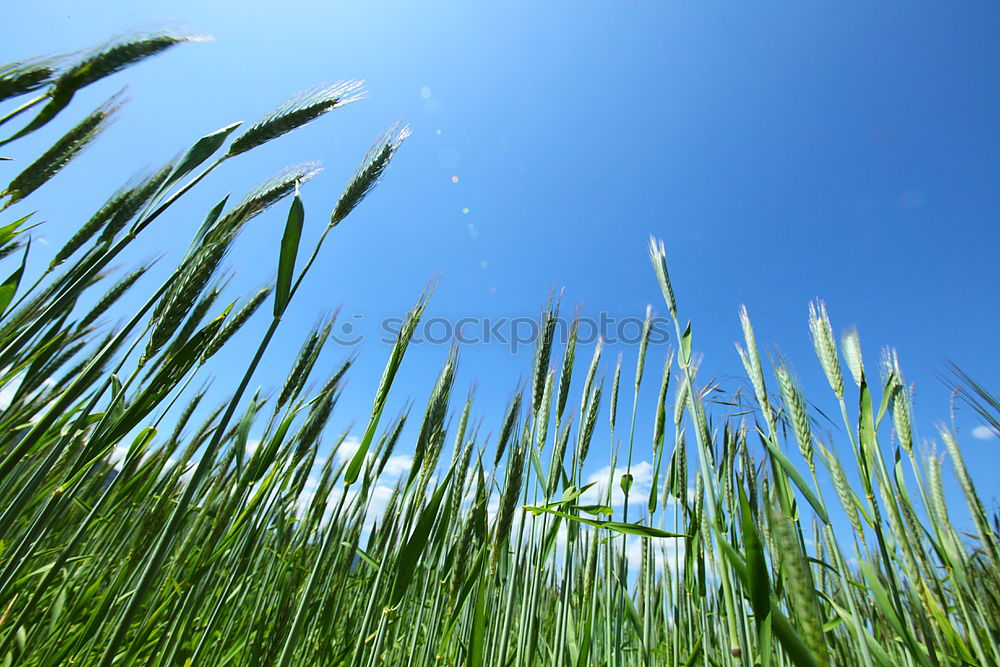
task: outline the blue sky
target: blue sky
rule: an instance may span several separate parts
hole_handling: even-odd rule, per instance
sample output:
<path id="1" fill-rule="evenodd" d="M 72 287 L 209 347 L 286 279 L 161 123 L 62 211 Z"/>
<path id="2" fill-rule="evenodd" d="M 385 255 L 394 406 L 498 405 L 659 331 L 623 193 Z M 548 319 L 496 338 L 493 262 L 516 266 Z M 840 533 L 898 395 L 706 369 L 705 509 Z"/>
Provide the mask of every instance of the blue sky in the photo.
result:
<path id="1" fill-rule="evenodd" d="M 414 130 L 379 189 L 337 230 L 293 307 L 255 383 L 270 387 L 282 379 L 308 326 L 342 303 L 342 317 L 368 336 L 330 430 L 366 419 L 388 346 L 377 342 L 380 320 L 405 313 L 433 274 L 441 277 L 427 314 L 444 318 L 536 316 L 551 288 L 564 288 L 564 313 L 581 302 L 586 316 L 641 317 L 647 304 L 666 312 L 644 250 L 650 233 L 664 239 L 682 318 L 694 321 L 695 348 L 705 355 L 701 377 L 719 376 L 733 389 L 743 372 L 732 344 L 740 339 L 738 307 L 747 304 L 763 349 L 780 349 L 820 407 L 831 398 L 808 339 L 807 303 L 818 296 L 827 302 L 837 333 L 857 325 L 870 369 L 885 344 L 897 347 L 907 380 L 916 386 L 916 420 L 921 438 L 935 437 L 934 424 L 949 417 L 949 392 L 937 378 L 947 356 L 994 391 L 1000 384 L 997 256 L 1000 202 L 1000 18 L 993 3 L 451 2 L 114 2 L 86 5 L 57 1 L 8 8 L 0 61 L 84 47 L 133 28 L 182 25 L 216 39 L 181 47 L 81 93 L 78 112 L 128 84 L 126 111 L 105 138 L 21 209 L 41 209 L 53 245 L 135 171 L 155 167 L 204 133 L 238 119 L 252 121 L 291 95 L 319 83 L 354 77 L 366 79 L 370 97 L 226 166 L 143 238 L 132 259 L 166 251 L 160 274 L 182 249 L 208 207 L 228 190 L 238 196 L 289 163 L 322 159 L 325 170 L 304 189 L 308 239 L 317 235 L 354 167 L 381 130 L 401 118 Z M 475 412 L 492 431 L 514 386 L 530 373 L 531 352 L 494 344 L 463 347 L 456 397 L 479 385 Z M 273 276 L 284 211 L 256 219 L 233 256 L 232 299 Z M 973 437 L 974 414 L 960 405 L 955 416 L 968 462 L 990 507 L 1000 495 L 996 454 L 1000 441 Z M 445 345 L 412 347 L 388 408 L 395 411 L 410 397 L 421 406 L 446 355 Z M 211 370 L 229 384 L 265 324 L 261 319 L 217 358 Z M 9 147 L 12 157 L 28 158 L 74 120 L 69 116 L 38 137 Z M 648 439 L 656 381 L 647 377 L 638 431 Z M 350 350 L 330 347 L 321 370 L 332 370 Z M 621 351 L 630 374 L 636 349 L 610 345 L 607 364 Z M 577 388 L 593 347 L 578 350 Z M 666 347 L 652 348 L 649 369 L 660 368 Z M 591 454 L 595 468 L 607 461 L 605 444 Z"/>

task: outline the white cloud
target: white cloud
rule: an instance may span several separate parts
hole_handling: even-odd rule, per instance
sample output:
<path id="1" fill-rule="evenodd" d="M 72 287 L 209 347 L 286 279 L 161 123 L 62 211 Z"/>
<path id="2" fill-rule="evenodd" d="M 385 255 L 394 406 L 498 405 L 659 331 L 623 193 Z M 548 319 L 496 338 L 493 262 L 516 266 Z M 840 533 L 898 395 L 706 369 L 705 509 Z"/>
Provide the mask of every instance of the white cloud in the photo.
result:
<path id="1" fill-rule="evenodd" d="M 684 571 L 685 538 L 656 538 L 651 540 L 652 554 L 657 572 L 661 573 L 675 570 Z M 622 548 L 621 540 L 625 539 L 625 557 L 629 573 L 635 575 L 641 567 L 642 553 L 642 539 L 635 536 L 626 536 L 606 530 L 598 529 L 598 536 L 601 540 L 612 539 L 613 548 L 617 554 Z M 567 542 L 567 524 L 564 520 L 558 528 L 553 556 L 556 572 L 561 576 Z M 521 516 L 519 512 L 512 521 L 512 542 L 517 535 Z M 537 520 L 541 522 L 541 517 L 532 517 L 528 515 L 527 521 Z M 526 532 L 522 539 L 526 544 L 530 536 Z M 594 530 L 586 526 L 584 530 Z M 540 535 L 536 533 L 536 539 L 540 539 Z"/>
<path id="2" fill-rule="evenodd" d="M 645 460 L 633 464 L 630 469 L 633 480 L 629 495 L 629 505 L 643 505 L 647 504 L 652 482 L 653 467 L 650 462 Z M 603 504 L 606 499 L 608 484 L 611 474 L 610 466 L 606 466 L 591 474 L 587 479 L 586 484 L 596 483 L 581 496 L 580 504 Z M 624 505 L 624 494 L 621 488 L 621 480 L 626 471 L 625 467 L 615 467 L 613 482 L 612 505 L 616 508 Z"/>
<path id="3" fill-rule="evenodd" d="M 363 536 L 367 534 L 375 520 L 381 519 L 398 480 L 411 469 L 413 461 L 412 456 L 405 454 L 395 454 L 388 458 L 382 473 L 375 484 L 369 491 L 368 504 L 364 523 Z M 340 464 L 352 459 L 359 449 L 361 440 L 348 436 L 335 451 L 335 459 Z M 319 480 L 314 475 L 310 475 L 297 502 L 298 511 L 304 512 L 312 503 Z M 324 520 L 328 519 L 330 514 L 338 504 L 345 490 L 341 487 L 331 491 L 327 499 Z M 345 509 L 357 500 L 358 488 L 346 489 L 346 497 L 343 504 Z M 314 463 L 314 470 L 321 468 L 326 459 L 319 455 Z M 370 451 L 366 457 L 366 464 L 371 464 L 374 458 Z M 430 484 L 433 488 L 434 479 Z"/>
<path id="4" fill-rule="evenodd" d="M 5 384 L 0 390 L 0 410 L 6 410 L 10 405 L 24 378 L 24 372 L 21 372 Z M 54 387 L 56 383 L 55 379 L 50 377 L 43 380 L 39 388 L 28 394 L 30 396 L 37 393 L 43 388 L 50 389 Z M 36 423 L 44 412 L 53 404 L 51 402 L 38 413 L 29 418 L 30 423 Z M 6 372 L 9 369 L 3 368 L 0 373 Z"/>
<path id="5" fill-rule="evenodd" d="M 369 498 L 369 504 L 366 512 L 365 523 L 366 528 L 370 528 L 374 521 L 379 520 L 383 517 L 389 501 L 393 493 L 394 487 L 379 484 L 374 487 L 371 492 Z"/>
<path id="6" fill-rule="evenodd" d="M 652 548 L 652 556 L 657 572 L 662 573 L 667 570 L 673 571 L 675 569 L 683 571 L 684 566 L 685 543 L 683 538 L 660 538 L 649 541 Z M 625 553 L 629 571 L 636 572 L 640 569 L 642 557 L 642 539 L 638 537 L 628 536 L 626 543 Z"/>
<path id="7" fill-rule="evenodd" d="M 408 472 L 412 464 L 412 457 L 405 454 L 394 454 L 389 457 L 382 474 L 381 478 L 397 478 L 402 474 Z M 353 458 L 359 449 L 361 443 L 358 438 L 352 436 L 344 439 L 335 452 L 335 460 L 341 464 Z M 370 450 L 366 456 L 366 463 L 371 463 L 374 458 L 374 453 Z M 324 461 L 323 457 L 317 457 L 316 465 L 321 466 Z"/>
<path id="8" fill-rule="evenodd" d="M 14 383 L 9 383 L 0 390 L 0 410 L 6 410 L 10 405 L 16 391 L 16 387 L 11 385 Z"/>
<path id="9" fill-rule="evenodd" d="M 20 373 L 4 385 L 0 390 L 0 410 L 6 410 L 9 406 L 21 383 L 24 377 L 23 373 Z M 5 372 L 9 369 L 5 368 L 0 372 Z"/>
<path id="10" fill-rule="evenodd" d="M 990 428 L 984 425 L 978 425 L 972 429 L 971 433 L 974 438 L 982 440 L 988 440 L 997 438 L 998 436 L 997 432 Z"/>
<path id="11" fill-rule="evenodd" d="M 394 479 L 409 471 L 412 465 L 412 457 L 405 454 L 396 454 L 389 457 L 379 479 Z M 360 440 L 354 437 L 347 437 L 337 449 L 335 455 L 338 463 L 343 463 L 353 458 L 360 447 Z M 370 450 L 366 457 L 366 463 L 370 463 L 375 457 Z"/>
<path id="12" fill-rule="evenodd" d="M 186 486 L 190 481 L 200 461 L 196 460 L 194 461 L 190 461 L 188 465 L 180 476 L 179 479 L 180 483 Z"/>
<path id="13" fill-rule="evenodd" d="M 123 463 L 130 448 L 117 444 L 109 454 L 107 460 L 116 470 L 121 470 Z"/>
<path id="14" fill-rule="evenodd" d="M 347 437 L 336 450 L 336 458 L 338 462 L 343 462 L 352 458 L 358 450 L 360 446 L 360 440 L 353 437 Z"/>
<path id="15" fill-rule="evenodd" d="M 368 504 L 363 525 L 363 536 L 367 535 L 375 521 L 382 519 L 395 487 L 384 484 L 377 484 L 369 489 L 367 500 Z M 324 521 L 328 520 L 334 509 L 340 504 L 341 498 L 345 493 L 345 489 L 342 487 L 331 492 L 327 499 L 324 515 Z M 311 487 L 307 482 L 307 487 L 300 496 L 298 502 L 299 511 L 305 511 L 311 505 L 315 491 L 315 482 Z M 341 510 L 342 516 L 358 499 L 359 490 L 355 488 L 348 488 Z"/>
<path id="16" fill-rule="evenodd" d="M 382 477 L 397 478 L 404 473 L 408 472 L 412 465 L 412 457 L 404 454 L 394 455 L 389 457 L 383 470 Z"/>

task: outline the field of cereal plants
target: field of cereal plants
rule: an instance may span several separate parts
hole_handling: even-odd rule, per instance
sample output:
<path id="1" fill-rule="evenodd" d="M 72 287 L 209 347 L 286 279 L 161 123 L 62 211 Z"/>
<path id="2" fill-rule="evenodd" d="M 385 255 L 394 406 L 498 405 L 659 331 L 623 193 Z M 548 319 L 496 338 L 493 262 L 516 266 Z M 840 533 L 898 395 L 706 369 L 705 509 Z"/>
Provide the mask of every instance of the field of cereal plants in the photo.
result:
<path id="1" fill-rule="evenodd" d="M 348 81 L 298 96 L 251 125 L 232 124 L 198 138 L 179 158 L 117 190 L 97 212 L 87 212 L 38 276 L 26 270 L 35 215 L 0 218 L 0 386 L 11 398 L 0 414 L 0 657 L 5 665 L 558 665 L 873 665 L 884 666 L 1000 665 L 1000 539 L 963 460 L 957 436 L 944 425 L 938 435 L 945 457 L 921 449 L 912 435 L 910 392 L 894 354 L 864 360 L 856 331 L 837 338 L 823 303 L 810 304 L 808 325 L 817 359 L 829 383 L 809 393 L 832 392 L 842 420 L 836 443 L 819 432 L 804 389 L 784 361 L 762 359 L 748 312 L 740 311 L 742 374 L 754 390 L 742 410 L 708 399 L 708 384 L 697 376 L 698 323 L 686 323 L 683 285 L 671 285 L 666 243 L 651 239 L 648 256 L 675 331 L 675 349 L 664 358 L 647 352 L 650 312 L 635 367 L 577 351 L 575 325 L 565 346 L 555 343 L 556 301 L 543 308 L 530 379 L 507 405 L 483 405 L 454 381 L 461 349 L 448 351 L 426 404 L 397 415 L 383 413 L 411 337 L 432 295 L 425 291 L 405 318 L 378 385 L 355 382 L 351 389 L 374 397 L 359 444 L 350 456 L 334 456 L 349 435 L 325 429 L 350 372 L 351 357 L 324 376 L 315 365 L 330 336 L 332 319 L 309 331 L 285 383 L 272 396 L 252 391 L 254 376 L 289 305 L 325 243 L 379 181 L 409 130 L 393 126 L 378 140 L 347 183 L 319 238 L 302 246 L 307 209 L 298 188 L 314 174 L 313 166 L 288 168 L 235 203 L 223 198 L 211 209 L 167 280 L 151 287 L 142 281 L 147 265 L 120 266 L 122 255 L 143 231 L 168 219 L 175 203 L 228 162 L 361 97 L 361 82 Z M 27 198 L 44 210 L 44 185 L 97 138 L 122 107 L 116 98 L 83 115 L 73 103 L 74 92 L 188 40 L 188 36 L 165 32 L 129 36 L 72 57 L 29 59 L 0 67 L 0 154 L 6 155 L 60 113 L 82 116 L 38 158 L 1 162 L 4 207 Z M 220 303 L 219 275 L 244 224 L 271 208 L 285 220 L 275 283 L 232 304 Z M 253 356 L 227 379 L 226 401 L 210 406 L 201 382 L 201 366 L 253 317 L 271 320 Z M 654 484 L 636 513 L 630 473 L 620 477 L 625 512 L 613 510 L 611 483 L 591 490 L 582 471 L 588 456 L 609 450 L 611 471 L 651 455 Z M 374 486 L 397 447 L 413 452 L 413 463 L 372 525 L 366 521 Z M 1000 419 L 998 400 L 955 368 L 961 392 L 994 429 Z M 636 423 L 639 388 L 658 385 L 653 424 Z M 941 477 L 954 474 L 967 506 L 948 507 Z M 134 312 L 116 311 L 121 296 L 142 287 L 145 304 Z M 487 437 L 475 426 L 485 414 L 502 426 Z M 958 531 L 952 515 L 970 515 L 975 532 Z M 610 443 L 594 441 L 601 421 L 610 428 Z M 248 448 L 249 433 L 264 433 L 257 448 Z"/>

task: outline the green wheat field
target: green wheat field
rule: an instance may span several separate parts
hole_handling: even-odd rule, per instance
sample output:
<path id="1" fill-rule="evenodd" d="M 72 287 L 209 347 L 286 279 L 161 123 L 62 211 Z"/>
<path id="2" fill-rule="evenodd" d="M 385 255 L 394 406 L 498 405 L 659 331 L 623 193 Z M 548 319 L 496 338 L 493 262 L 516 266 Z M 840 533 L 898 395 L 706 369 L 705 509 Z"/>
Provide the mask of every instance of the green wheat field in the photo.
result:
<path id="1" fill-rule="evenodd" d="M 149 267 L 122 265 L 122 253 L 211 172 L 361 96 L 361 83 L 345 81 L 291 100 L 255 123 L 223 127 L 196 140 L 179 158 L 115 192 L 97 212 L 81 212 L 79 227 L 36 276 L 26 269 L 36 215 L 0 218 L 0 388 L 12 397 L 0 414 L 0 658 L 4 666 L 329 665 L 697 665 L 896 666 L 1000 665 L 1000 545 L 997 516 L 989 516 L 965 466 L 956 434 L 942 426 L 937 455 L 914 447 L 909 390 L 894 354 L 863 361 L 856 332 L 837 339 L 823 303 L 810 304 L 809 328 L 817 359 L 829 384 L 809 391 L 834 394 L 842 423 L 835 443 L 818 434 L 805 392 L 783 360 L 763 364 L 749 315 L 742 309 L 741 375 L 753 389 L 742 410 L 708 399 L 709 387 L 697 377 L 697 324 L 686 324 L 684 297 L 671 286 L 665 243 L 651 239 L 647 253 L 676 331 L 665 365 L 647 358 L 649 311 L 635 369 L 603 358 L 600 343 L 589 360 L 576 358 L 576 325 L 565 347 L 553 342 L 558 303 L 543 308 L 529 380 L 507 405 L 481 405 L 454 381 L 460 350 L 447 352 L 427 404 L 398 415 L 382 414 L 410 341 L 432 294 L 425 290 L 406 317 L 378 383 L 351 387 L 374 397 L 371 414 L 355 415 L 364 435 L 352 456 L 334 456 L 348 435 L 324 432 L 350 370 L 350 358 L 327 378 L 312 371 L 334 323 L 327 321 L 309 332 L 280 392 L 254 395 L 251 382 L 289 305 L 325 242 L 378 183 L 409 130 L 394 126 L 376 142 L 344 189 L 318 241 L 299 248 L 307 209 L 298 191 L 313 168 L 288 168 L 237 202 L 223 199 L 209 211 L 167 280 L 147 289 L 138 311 L 115 309 Z M 64 59 L 30 58 L 0 67 L 0 151 L 66 112 L 81 119 L 36 159 L 0 162 L 3 208 L 29 197 L 44 207 L 43 186 L 102 133 L 122 107 L 116 98 L 87 113 L 72 102 L 76 91 L 191 38 L 170 32 L 140 33 Z M 232 244 L 250 219 L 276 205 L 285 223 L 274 284 L 231 305 L 219 303 L 216 281 Z M 209 406 L 198 371 L 251 317 L 271 321 L 253 357 L 226 379 L 225 402 Z M 611 485 L 589 489 L 582 471 L 589 454 L 610 451 L 609 469 L 625 468 L 652 449 L 653 490 L 637 504 L 628 473 L 621 480 L 626 516 L 612 513 Z M 373 527 L 365 521 L 375 484 L 397 446 L 415 454 Z M 955 367 L 953 379 L 987 424 L 1000 426 L 998 400 Z M 639 386 L 659 386 L 653 424 L 636 424 Z M 967 506 L 947 506 L 942 479 L 954 475 Z M 576 360 L 587 369 L 579 395 L 569 396 Z M 480 414 L 502 426 L 487 438 L 474 427 Z M 611 442 L 595 442 L 601 421 L 611 429 Z M 629 568 L 626 542 L 642 545 Z M 247 447 L 250 432 L 264 433 L 255 449 Z M 959 514 L 974 531 L 956 529 Z"/>

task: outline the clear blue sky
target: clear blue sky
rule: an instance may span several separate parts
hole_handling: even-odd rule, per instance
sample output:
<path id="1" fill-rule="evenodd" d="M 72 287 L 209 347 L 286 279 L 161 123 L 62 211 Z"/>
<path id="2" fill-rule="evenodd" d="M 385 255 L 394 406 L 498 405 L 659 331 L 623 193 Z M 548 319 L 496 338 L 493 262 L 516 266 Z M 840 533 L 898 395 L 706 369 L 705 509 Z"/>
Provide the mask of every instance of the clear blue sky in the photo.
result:
<path id="1" fill-rule="evenodd" d="M 353 77 L 366 78 L 371 96 L 230 165 L 207 181 L 187 206 L 153 227 L 134 258 L 164 250 L 174 260 L 206 209 L 230 189 L 236 197 L 286 164 L 319 158 L 327 169 L 304 189 L 308 236 L 317 234 L 356 163 L 382 129 L 401 117 L 414 129 L 382 185 L 333 236 L 255 382 L 269 387 L 283 377 L 309 324 L 339 304 L 371 335 L 381 318 L 405 313 L 432 274 L 442 274 L 429 316 L 535 316 L 551 287 L 565 288 L 564 313 L 580 302 L 589 316 L 641 317 L 647 303 L 666 311 L 644 250 L 649 233 L 664 239 L 683 318 L 694 320 L 695 348 L 706 355 L 701 377 L 743 375 L 733 344 L 740 336 L 737 307 L 747 304 L 763 348 L 781 347 L 814 400 L 830 398 L 807 336 L 807 303 L 816 296 L 826 300 L 837 332 L 857 324 L 871 370 L 883 345 L 896 346 L 908 381 L 916 383 L 919 436 L 934 437 L 934 423 L 948 418 L 948 390 L 935 378 L 949 356 L 994 391 L 1000 386 L 997 252 L 1000 247 L 1000 14 L 992 2 L 646 2 L 206 2 L 20 3 L 6 10 L 0 60 L 85 47 L 131 28 L 181 24 L 216 40 L 183 46 L 80 94 L 79 112 L 128 83 L 129 106 L 106 137 L 23 208 L 41 208 L 53 246 L 134 171 L 156 166 L 202 134 L 237 119 L 253 120 L 292 94 L 318 83 Z M 530 373 L 530 356 L 495 344 L 463 347 L 456 398 L 478 382 L 477 411 L 492 430 L 516 382 Z M 256 219 L 233 256 L 232 299 L 273 275 L 284 212 Z M 369 340 L 362 350 L 331 430 L 366 419 L 388 346 Z M 988 505 L 999 496 L 998 440 L 973 438 L 974 415 L 962 406 L 956 416 L 966 456 Z M 411 397 L 421 406 L 447 351 L 442 345 L 412 347 L 389 406 L 392 412 Z M 262 320 L 222 354 L 211 370 L 230 384 L 263 324 Z M 10 147 L 14 157 L 31 156 L 54 131 Z M 656 381 L 648 381 L 640 432 L 648 432 Z M 612 346 L 607 363 L 621 350 L 630 374 L 636 350 Z M 330 348 L 322 370 L 332 369 L 348 351 Z M 592 348 L 579 349 L 578 385 Z M 658 370 L 666 347 L 659 347 L 646 367 Z M 591 454 L 595 467 L 606 461 L 606 444 Z"/>

